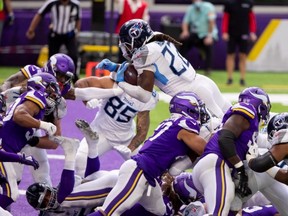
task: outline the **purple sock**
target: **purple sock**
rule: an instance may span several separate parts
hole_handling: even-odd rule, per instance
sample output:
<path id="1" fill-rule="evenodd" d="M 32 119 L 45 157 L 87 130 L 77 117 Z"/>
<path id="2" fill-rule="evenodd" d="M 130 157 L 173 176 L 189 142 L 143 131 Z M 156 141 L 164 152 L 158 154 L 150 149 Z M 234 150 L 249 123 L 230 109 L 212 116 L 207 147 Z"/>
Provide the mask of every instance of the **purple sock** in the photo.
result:
<path id="1" fill-rule="evenodd" d="M 14 202 L 13 199 L 12 199 L 9 197 L 8 197 L 5 195 L 0 194 L 0 206 L 4 209 L 6 209 L 10 204 Z"/>
<path id="2" fill-rule="evenodd" d="M 75 180 L 74 174 L 74 170 L 68 170 L 64 169 L 62 172 L 57 197 L 57 201 L 60 203 L 62 203 L 69 194 L 73 191 Z"/>
<path id="3" fill-rule="evenodd" d="M 87 160 L 87 164 L 85 172 L 85 177 L 86 177 L 91 174 L 97 171 L 99 171 L 100 167 L 100 163 L 98 155 L 96 158 L 89 158 L 88 156 Z"/>

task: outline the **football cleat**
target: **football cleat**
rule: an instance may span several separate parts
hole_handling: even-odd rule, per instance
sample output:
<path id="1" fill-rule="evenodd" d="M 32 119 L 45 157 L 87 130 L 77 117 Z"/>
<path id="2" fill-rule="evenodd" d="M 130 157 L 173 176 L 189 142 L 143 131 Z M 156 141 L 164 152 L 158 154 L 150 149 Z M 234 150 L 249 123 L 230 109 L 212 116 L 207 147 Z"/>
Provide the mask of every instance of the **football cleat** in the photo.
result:
<path id="1" fill-rule="evenodd" d="M 80 131 L 84 134 L 85 138 L 87 138 L 91 140 L 97 140 L 99 137 L 97 133 L 92 130 L 88 122 L 82 119 L 79 119 L 75 121 L 75 124 Z"/>

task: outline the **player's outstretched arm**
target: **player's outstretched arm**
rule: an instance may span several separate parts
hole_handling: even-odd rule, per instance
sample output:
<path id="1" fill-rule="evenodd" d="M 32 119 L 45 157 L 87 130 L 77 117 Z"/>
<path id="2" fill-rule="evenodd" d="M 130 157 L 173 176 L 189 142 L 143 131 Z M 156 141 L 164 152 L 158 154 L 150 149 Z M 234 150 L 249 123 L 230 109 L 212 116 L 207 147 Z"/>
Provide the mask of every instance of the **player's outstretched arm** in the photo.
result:
<path id="1" fill-rule="evenodd" d="M 136 134 L 133 138 L 128 146 L 128 147 L 132 152 L 136 149 L 144 142 L 148 132 L 150 123 L 150 118 L 149 111 L 142 111 L 137 114 L 137 119 Z"/>
<path id="2" fill-rule="evenodd" d="M 19 84 L 25 80 L 26 78 L 22 73 L 21 71 L 20 71 L 16 73 L 7 78 L 4 82 L 0 87 L 0 92 L 2 92 L 17 85 L 18 84 Z"/>

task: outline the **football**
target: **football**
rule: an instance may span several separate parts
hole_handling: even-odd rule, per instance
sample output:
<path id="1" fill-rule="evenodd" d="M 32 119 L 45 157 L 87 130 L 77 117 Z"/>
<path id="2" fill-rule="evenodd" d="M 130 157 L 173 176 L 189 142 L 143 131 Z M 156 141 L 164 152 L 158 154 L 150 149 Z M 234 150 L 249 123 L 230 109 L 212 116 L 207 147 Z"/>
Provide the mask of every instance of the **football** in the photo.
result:
<path id="1" fill-rule="evenodd" d="M 126 82 L 132 85 L 137 85 L 138 74 L 136 69 L 135 68 L 132 64 L 129 64 L 129 65 L 124 73 L 124 78 L 125 82 Z"/>

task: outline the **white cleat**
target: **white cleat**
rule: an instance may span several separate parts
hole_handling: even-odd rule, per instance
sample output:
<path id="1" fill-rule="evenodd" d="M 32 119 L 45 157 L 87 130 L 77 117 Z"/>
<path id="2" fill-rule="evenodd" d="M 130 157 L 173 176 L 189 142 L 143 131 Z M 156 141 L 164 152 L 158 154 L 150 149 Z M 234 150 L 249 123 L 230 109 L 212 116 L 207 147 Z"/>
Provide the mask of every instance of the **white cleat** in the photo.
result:
<path id="1" fill-rule="evenodd" d="M 75 156 L 79 147 L 80 141 L 77 139 L 65 137 L 59 137 L 61 138 L 57 137 L 63 141 L 58 144 L 63 148 L 65 155 L 68 154 L 75 154 Z"/>
<path id="2" fill-rule="evenodd" d="M 86 139 L 94 140 L 94 141 L 98 139 L 99 137 L 97 133 L 92 130 L 88 122 L 82 119 L 79 119 L 75 121 L 75 126 L 76 124 L 77 128 L 81 130 L 81 131 L 84 135 Z"/>

